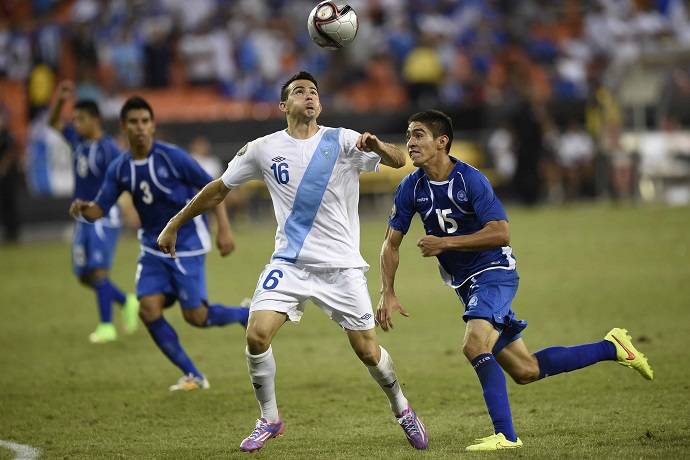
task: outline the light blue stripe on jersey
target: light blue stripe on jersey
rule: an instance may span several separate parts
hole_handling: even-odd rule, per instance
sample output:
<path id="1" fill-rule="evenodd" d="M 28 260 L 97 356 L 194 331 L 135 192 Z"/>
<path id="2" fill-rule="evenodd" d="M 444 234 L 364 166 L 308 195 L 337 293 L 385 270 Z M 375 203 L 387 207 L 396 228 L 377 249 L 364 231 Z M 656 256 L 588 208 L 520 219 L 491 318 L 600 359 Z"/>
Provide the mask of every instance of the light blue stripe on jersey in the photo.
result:
<path id="1" fill-rule="evenodd" d="M 273 257 L 295 263 L 297 259 L 307 236 L 312 226 L 331 176 L 340 151 L 339 145 L 340 129 L 330 129 L 325 132 L 314 153 L 306 169 L 295 196 L 291 213 L 286 220 L 284 230 L 288 243 L 287 247 L 276 253 Z"/>

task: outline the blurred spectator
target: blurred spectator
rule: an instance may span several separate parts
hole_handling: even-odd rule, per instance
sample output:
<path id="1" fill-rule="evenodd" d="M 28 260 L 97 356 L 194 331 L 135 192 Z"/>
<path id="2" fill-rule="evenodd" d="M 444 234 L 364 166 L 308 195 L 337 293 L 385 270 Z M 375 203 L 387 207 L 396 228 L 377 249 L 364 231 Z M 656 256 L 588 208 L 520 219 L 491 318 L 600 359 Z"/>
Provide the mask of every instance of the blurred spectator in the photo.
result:
<path id="1" fill-rule="evenodd" d="M 207 138 L 203 136 L 195 137 L 189 145 L 189 151 L 191 155 L 209 175 L 215 179 L 219 177 L 224 170 L 223 166 L 219 158 L 213 155 L 211 151 L 211 144 Z"/>
<path id="2" fill-rule="evenodd" d="M 407 85 L 411 103 L 413 103 L 416 107 L 437 106 L 439 102 L 439 88 L 444 77 L 444 70 L 438 50 L 435 45 L 435 39 L 431 35 L 423 34 L 420 38 L 420 44 L 413 49 L 407 56 L 403 65 L 403 77 Z"/>
<path id="3" fill-rule="evenodd" d="M 492 162 L 495 174 L 495 183 L 494 187 L 496 191 L 502 198 L 511 194 L 510 184 L 513 180 L 517 165 L 514 144 L 513 135 L 507 122 L 503 122 L 495 129 L 491 133 L 487 141 L 487 152 Z"/>
<path id="4" fill-rule="evenodd" d="M 593 140 L 580 123 L 571 120 L 566 130 L 559 138 L 556 149 L 556 159 L 560 168 L 564 192 L 564 196 L 567 201 L 572 201 L 580 197 L 587 192 L 591 195 L 594 176 L 594 162 L 595 148 Z"/>
<path id="5" fill-rule="evenodd" d="M 19 240 L 20 224 L 20 217 L 18 203 L 18 198 L 20 183 L 19 159 L 18 150 L 10 133 L 8 125 L 8 118 L 6 110 L 0 107 L 0 217 L 3 227 L 3 237 L 5 242 L 15 242 Z"/>

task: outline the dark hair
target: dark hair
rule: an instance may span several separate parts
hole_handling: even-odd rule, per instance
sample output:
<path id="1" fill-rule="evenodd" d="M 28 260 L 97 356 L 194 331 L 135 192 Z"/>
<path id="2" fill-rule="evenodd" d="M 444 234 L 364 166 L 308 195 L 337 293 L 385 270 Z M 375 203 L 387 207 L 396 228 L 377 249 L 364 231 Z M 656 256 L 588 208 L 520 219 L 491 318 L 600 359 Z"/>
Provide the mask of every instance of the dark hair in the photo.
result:
<path id="1" fill-rule="evenodd" d="M 147 101 L 141 97 L 137 96 L 132 96 L 126 100 L 120 112 L 120 120 L 123 124 L 126 120 L 126 118 L 129 111 L 134 110 L 142 109 L 147 110 L 150 114 L 152 121 L 154 118 L 154 114 L 153 110 Z"/>
<path id="2" fill-rule="evenodd" d="M 304 71 L 301 71 L 291 77 L 285 82 L 281 88 L 281 102 L 286 101 L 288 96 L 288 86 L 293 82 L 297 80 L 307 80 L 313 82 L 318 91 L 318 84 L 314 76 L 308 72 Z"/>
<path id="3" fill-rule="evenodd" d="M 429 110 L 416 113 L 410 116 L 408 120 L 408 125 L 413 122 L 418 122 L 424 124 L 431 132 L 434 138 L 437 138 L 443 135 L 447 136 L 449 140 L 446 146 L 446 152 L 449 153 L 453 138 L 453 126 L 451 118 L 444 113 L 438 110 Z"/>
<path id="4" fill-rule="evenodd" d="M 76 110 L 80 110 L 85 112 L 92 117 L 96 118 L 100 120 L 101 118 L 99 107 L 95 101 L 90 99 L 80 99 L 75 103 L 74 108 Z"/>

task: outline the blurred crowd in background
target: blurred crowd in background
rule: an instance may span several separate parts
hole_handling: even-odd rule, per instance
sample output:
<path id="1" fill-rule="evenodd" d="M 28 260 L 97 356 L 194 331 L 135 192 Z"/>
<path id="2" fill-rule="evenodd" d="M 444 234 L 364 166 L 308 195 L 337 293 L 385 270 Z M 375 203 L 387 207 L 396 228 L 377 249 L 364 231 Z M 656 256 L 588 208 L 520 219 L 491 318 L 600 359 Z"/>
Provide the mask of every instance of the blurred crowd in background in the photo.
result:
<path id="1" fill-rule="evenodd" d="M 333 53 L 314 46 L 307 33 L 306 16 L 317 2 L 305 0 L 4 0 L 0 5 L 0 82 L 20 82 L 26 93 L 26 116 L 31 121 L 49 105 L 58 81 L 67 77 L 75 82 L 77 97 L 97 99 L 106 118 L 116 118 L 124 94 L 147 89 L 170 91 L 204 89 L 223 99 L 257 104 L 278 102 L 281 82 L 302 68 L 317 76 L 327 113 L 407 113 L 419 108 L 483 107 L 482 133 L 477 137 L 498 185 L 504 184 L 504 193 L 531 204 L 544 200 L 556 202 L 597 195 L 597 155 L 625 150 L 623 132 L 632 129 L 676 130 L 690 126 L 690 36 L 689 1 L 680 0 L 349 0 L 361 21 L 355 46 Z M 620 101 L 620 88 L 630 76 L 631 66 L 648 56 L 681 54 L 677 64 L 657 71 L 658 93 L 649 117 L 648 108 L 627 111 Z M 609 190 L 613 196 L 628 197 L 635 193 L 635 156 L 613 156 L 607 161 Z M 11 135 L 1 134 L 0 151 L 11 152 Z M 8 108 L 0 108 L 0 127 L 8 125 Z M 10 153 L 0 155 L 0 175 L 6 175 L 5 169 Z M 26 139 L 16 139 L 16 145 L 27 145 Z M 460 130 L 464 121 L 456 120 Z"/>

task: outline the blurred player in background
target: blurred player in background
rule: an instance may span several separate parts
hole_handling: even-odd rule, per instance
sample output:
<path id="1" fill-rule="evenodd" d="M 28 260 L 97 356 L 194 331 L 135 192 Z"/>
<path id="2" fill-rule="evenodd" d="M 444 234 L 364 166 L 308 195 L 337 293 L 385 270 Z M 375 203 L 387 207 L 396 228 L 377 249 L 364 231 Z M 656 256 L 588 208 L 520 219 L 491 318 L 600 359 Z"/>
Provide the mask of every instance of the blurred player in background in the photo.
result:
<path id="1" fill-rule="evenodd" d="M 76 218 L 84 217 L 91 222 L 100 218 L 113 207 L 121 192 L 130 191 L 143 228 L 140 233 L 141 251 L 136 273 L 137 295 L 140 305 L 139 314 L 156 344 L 172 363 L 182 370 L 183 376 L 169 390 L 209 389 L 209 381 L 195 366 L 182 347 L 175 331 L 163 316 L 163 309 L 176 301 L 180 302 L 185 320 L 190 324 L 202 328 L 237 323 L 246 327 L 249 312 L 247 307 L 231 307 L 207 303 L 205 268 L 205 255 L 211 248 L 211 241 L 205 217 L 199 216 L 180 229 L 180 249 L 175 259 L 157 249 L 156 238 L 170 218 L 178 212 L 195 193 L 213 179 L 185 151 L 174 145 L 159 142 L 154 139 L 155 126 L 153 110 L 143 98 L 133 97 L 126 101 L 121 111 L 120 120 L 128 139 L 131 150 L 122 156 L 109 167 L 101 189 L 93 201 L 75 199 L 69 211 Z M 234 250 L 234 241 L 224 206 L 216 206 L 215 213 L 218 223 L 217 246 L 222 256 L 226 256 Z"/>
<path id="2" fill-rule="evenodd" d="M 528 322 L 516 319 L 511 304 L 518 288 L 518 276 L 509 241 L 509 227 L 506 213 L 485 176 L 476 169 L 448 155 L 453 134 L 451 118 L 438 110 L 416 113 L 408 121 L 407 148 L 414 165 L 420 169 L 403 179 L 396 193 L 394 205 L 381 254 L 382 295 L 377 311 L 377 320 L 384 330 L 392 328 L 391 312 L 396 311 L 408 316 L 398 299 L 394 289 L 395 274 L 399 263 L 399 248 L 416 212 L 422 219 L 427 234 L 416 243 L 424 257 L 437 256 L 442 276 L 448 285 L 452 286 L 465 306 L 463 318 L 467 323 L 463 346 L 463 352 L 474 368 L 479 378 L 495 434 L 475 441 L 466 451 L 489 451 L 523 446 L 513 426 L 503 369 L 519 384 L 527 384 L 546 377 L 586 367 L 601 361 L 611 360 L 635 369 L 651 381 L 653 373 L 645 357 L 635 349 L 625 329 L 614 328 L 599 342 L 569 347 L 550 347 L 531 355 L 520 336 L 526 327 Z"/>
<path id="3" fill-rule="evenodd" d="M 112 320 L 112 303 L 115 302 L 121 305 L 125 333 L 134 333 L 138 323 L 137 316 L 138 302 L 134 294 L 125 295 L 108 277 L 121 227 L 120 207 L 113 205 L 107 214 L 91 223 L 80 218 L 76 223 L 72 248 L 73 271 L 78 277 L 81 283 L 93 289 L 96 294 L 100 321 L 95 331 L 88 336 L 91 343 L 103 343 L 117 340 L 117 332 Z M 103 131 L 99 109 L 93 100 L 78 100 L 74 105 L 73 122 L 62 126 L 60 117 L 64 104 L 73 92 L 73 84 L 64 80 L 59 86 L 56 98 L 49 110 L 48 121 L 50 125 L 61 133 L 72 149 L 75 181 L 74 192 L 74 199 L 89 201 L 94 199 L 103 182 L 107 169 L 121 154 L 114 140 Z"/>
<path id="4" fill-rule="evenodd" d="M 252 300 L 250 321 L 247 332 L 247 359 L 250 377 L 262 412 L 255 429 L 241 444 L 241 450 L 251 452 L 262 448 L 266 441 L 283 433 L 284 424 L 279 415 L 275 393 L 276 366 L 271 346 L 274 336 L 287 320 L 298 322 L 303 314 L 305 301 L 311 300 L 345 330 L 352 348 L 388 397 L 393 411 L 412 446 L 417 449 L 426 449 L 428 442 L 425 428 L 403 395 L 391 358 L 377 342 L 373 313 L 365 275 L 368 265 L 359 253 L 359 176 L 361 172 L 378 170 L 379 162 L 398 169 L 405 164 L 404 154 L 395 145 L 384 143 L 370 133 L 359 134 L 351 130 L 319 126 L 316 121 L 321 111 L 316 79 L 307 72 L 300 72 L 286 82 L 281 91 L 280 109 L 286 116 L 288 128 L 246 144 L 236 155 L 221 178 L 209 184 L 171 221 L 158 238 L 161 251 L 179 254 L 180 242 L 176 243 L 176 234 L 191 219 L 223 201 L 230 190 L 251 179 L 263 179 L 270 192 L 278 225 L 274 255 L 260 277 Z"/>

